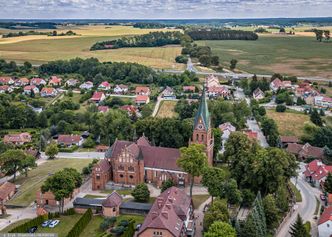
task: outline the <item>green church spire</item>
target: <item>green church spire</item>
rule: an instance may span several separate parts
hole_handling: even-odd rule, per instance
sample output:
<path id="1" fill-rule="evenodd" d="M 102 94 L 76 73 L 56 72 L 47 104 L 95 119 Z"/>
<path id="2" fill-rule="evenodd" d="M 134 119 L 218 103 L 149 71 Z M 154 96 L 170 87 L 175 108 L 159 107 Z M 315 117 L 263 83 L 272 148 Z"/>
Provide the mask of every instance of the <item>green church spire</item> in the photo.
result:
<path id="1" fill-rule="evenodd" d="M 194 130 L 200 122 L 201 120 L 205 128 L 207 131 L 210 127 L 210 115 L 208 110 L 208 106 L 206 96 L 206 90 L 204 85 L 199 107 L 197 113 L 195 117 L 194 124 Z"/>

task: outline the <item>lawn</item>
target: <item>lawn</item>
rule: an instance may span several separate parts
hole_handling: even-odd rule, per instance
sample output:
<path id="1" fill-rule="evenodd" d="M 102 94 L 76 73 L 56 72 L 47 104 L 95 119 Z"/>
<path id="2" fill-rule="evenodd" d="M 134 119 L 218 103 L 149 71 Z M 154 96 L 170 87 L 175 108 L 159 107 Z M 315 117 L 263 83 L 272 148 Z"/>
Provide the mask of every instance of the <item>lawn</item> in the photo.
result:
<path id="1" fill-rule="evenodd" d="M 93 216 L 92 220 L 89 223 L 84 229 L 84 230 L 80 235 L 80 237 L 87 237 L 98 236 L 98 235 L 103 233 L 104 232 L 99 229 L 100 224 L 102 223 L 104 218 L 101 216 Z"/>
<path id="2" fill-rule="evenodd" d="M 125 189 L 123 190 L 104 190 L 100 192 L 104 193 L 108 193 L 110 194 L 114 191 L 116 191 L 118 194 L 123 195 L 131 195 L 132 190 L 130 189 Z"/>
<path id="3" fill-rule="evenodd" d="M 311 123 L 308 115 L 303 114 L 295 112 L 288 112 L 280 113 L 276 112 L 273 110 L 267 110 L 267 115 L 268 117 L 273 119 L 277 124 L 280 135 L 287 136 L 296 136 L 299 138 L 303 135 L 304 131 L 304 127 L 305 123 Z"/>
<path id="4" fill-rule="evenodd" d="M 289 182 L 289 184 L 291 188 L 294 193 L 296 198 L 296 202 L 302 202 L 302 197 L 301 193 L 298 189 L 293 183 Z"/>
<path id="5" fill-rule="evenodd" d="M 22 206 L 28 206 L 34 201 L 36 197 L 36 193 L 48 176 L 53 173 L 64 168 L 69 167 L 76 168 L 79 172 L 93 160 L 89 159 L 60 159 L 58 160 L 51 160 L 44 163 L 29 172 L 28 177 L 22 176 L 18 177 L 14 184 L 21 185 L 19 189 L 18 194 L 11 200 L 6 203 L 8 204 Z"/>
<path id="6" fill-rule="evenodd" d="M 34 39 L 22 37 L 9 38 L 13 42 L 1 42 L 5 39 L 0 39 L 0 58 L 11 60 L 21 63 L 28 60 L 34 64 L 41 64 L 48 61 L 69 59 L 77 57 L 86 58 L 95 57 L 102 61 L 111 61 L 134 62 L 158 68 L 184 68 L 183 64 L 179 64 L 175 63 L 175 57 L 180 54 L 181 50 L 180 46 L 141 48 L 127 48 L 112 50 L 89 51 L 90 47 L 95 43 L 99 41 L 111 40 L 122 36 L 140 34 L 144 34 L 153 31 L 160 31 L 160 29 L 149 30 L 147 29 L 136 29 L 132 27 L 118 26 L 107 27 L 95 26 L 87 26 L 73 30 L 81 35 L 80 36 L 70 37 L 59 37 L 34 36 Z"/>
<path id="7" fill-rule="evenodd" d="M 163 118 L 172 118 L 177 116 L 177 113 L 175 112 L 175 108 L 177 101 L 162 101 L 161 103 L 158 111 L 156 117 Z"/>
<path id="8" fill-rule="evenodd" d="M 11 230 L 20 225 L 25 223 L 26 222 L 27 222 L 31 219 L 24 219 L 20 220 L 12 224 L 11 224 L 5 228 L 0 231 L 0 233 L 7 233 Z"/>
<path id="9" fill-rule="evenodd" d="M 82 215 L 78 214 L 74 214 L 76 215 L 64 216 L 59 217 L 61 218 L 55 218 L 61 221 L 60 222 L 56 227 L 52 228 L 46 227 L 44 228 L 40 226 L 38 227 L 38 231 L 35 233 L 57 233 L 58 235 L 58 237 L 66 237 L 68 233 L 75 224 L 79 219 Z"/>
<path id="10" fill-rule="evenodd" d="M 315 37 L 295 36 L 279 36 L 267 35 L 265 36 L 260 36 L 257 41 L 238 41 L 234 40 L 216 41 L 196 41 L 197 44 L 210 46 L 214 54 L 220 56 L 222 62 L 225 66 L 229 67 L 229 61 L 234 58 L 238 60 L 238 68 L 245 71 L 253 73 L 268 73 L 270 74 L 276 72 L 284 74 L 302 76 L 319 76 L 332 78 L 332 61 L 328 59 L 332 52 L 332 42 L 328 43 L 321 43 L 316 41 Z"/>
<path id="11" fill-rule="evenodd" d="M 211 196 L 207 194 L 203 194 L 205 195 L 193 195 L 192 198 L 194 206 L 195 210 L 196 209 Z"/>

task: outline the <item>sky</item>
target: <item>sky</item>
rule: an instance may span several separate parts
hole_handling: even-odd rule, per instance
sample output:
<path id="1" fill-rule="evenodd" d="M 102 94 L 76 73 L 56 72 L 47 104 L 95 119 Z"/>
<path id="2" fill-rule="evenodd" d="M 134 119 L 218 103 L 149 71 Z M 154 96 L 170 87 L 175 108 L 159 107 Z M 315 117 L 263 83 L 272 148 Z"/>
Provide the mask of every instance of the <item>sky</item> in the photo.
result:
<path id="1" fill-rule="evenodd" d="M 220 19 L 233 18 L 264 18 L 287 17 L 325 17 L 332 16 L 332 0 L 180 0 L 163 0 L 159 1 L 153 0 L 0 0 L 1 13 L 0 14 L 0 19 L 99 19 L 187 19 L 216 18 Z"/>

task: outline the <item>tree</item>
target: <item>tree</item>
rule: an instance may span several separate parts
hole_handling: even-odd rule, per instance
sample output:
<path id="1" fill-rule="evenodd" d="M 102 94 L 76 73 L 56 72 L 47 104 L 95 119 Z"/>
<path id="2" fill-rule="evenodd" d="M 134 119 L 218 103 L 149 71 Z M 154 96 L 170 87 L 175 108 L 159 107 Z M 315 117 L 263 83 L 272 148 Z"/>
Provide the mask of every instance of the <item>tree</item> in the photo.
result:
<path id="1" fill-rule="evenodd" d="M 230 69 L 233 70 L 235 69 L 238 62 L 236 59 L 232 59 L 230 62 Z"/>
<path id="2" fill-rule="evenodd" d="M 201 184 L 202 182 L 203 186 L 207 187 L 208 189 L 209 194 L 212 196 L 212 204 L 213 202 L 213 198 L 219 196 L 222 190 L 222 184 L 225 180 L 226 173 L 225 175 L 225 173 L 222 169 L 214 167 L 206 167 L 203 173 Z"/>
<path id="3" fill-rule="evenodd" d="M 204 168 L 207 164 L 207 157 L 205 153 L 205 149 L 204 145 L 198 144 L 192 144 L 188 146 L 190 147 L 184 147 L 180 148 L 180 157 L 177 161 L 177 163 L 182 170 L 190 175 L 190 197 L 192 197 L 192 191 L 194 183 L 194 178 L 200 176 L 202 173 Z"/>
<path id="4" fill-rule="evenodd" d="M 316 40 L 322 42 L 323 36 L 323 32 L 324 31 L 320 30 L 315 29 L 314 32 L 316 35 Z"/>
<path id="5" fill-rule="evenodd" d="M 210 226 L 208 230 L 204 235 L 204 237 L 235 237 L 237 236 L 236 233 L 235 229 L 229 224 L 224 222 L 216 221 Z"/>
<path id="6" fill-rule="evenodd" d="M 203 55 L 199 57 L 199 61 L 202 66 L 207 67 L 211 65 L 211 57 L 207 55 Z"/>
<path id="7" fill-rule="evenodd" d="M 317 110 L 318 109 L 313 109 L 310 115 L 310 120 L 316 125 L 321 127 L 323 124 L 322 120 Z"/>
<path id="8" fill-rule="evenodd" d="M 285 112 L 286 110 L 286 106 L 281 104 L 278 104 L 276 107 L 276 112 Z"/>
<path id="9" fill-rule="evenodd" d="M 206 212 L 205 211 L 203 222 L 203 227 L 206 232 L 212 224 L 216 221 L 228 222 L 229 220 L 229 215 L 227 207 L 227 203 L 223 200 L 218 199 L 214 201 Z"/>
<path id="10" fill-rule="evenodd" d="M 219 57 L 217 56 L 212 56 L 211 59 L 211 64 L 214 66 L 218 66 L 220 62 L 219 61 Z"/>
<path id="11" fill-rule="evenodd" d="M 161 189 L 161 193 L 168 189 L 169 188 L 175 186 L 175 184 L 173 180 L 172 179 L 168 179 L 168 180 L 162 182 Z"/>
<path id="12" fill-rule="evenodd" d="M 276 227 L 276 225 L 278 218 L 278 210 L 277 208 L 275 199 L 273 195 L 272 194 L 268 194 L 268 195 L 264 197 L 263 202 L 264 209 L 266 221 L 266 223 L 269 229 L 272 229 Z"/>
<path id="13" fill-rule="evenodd" d="M 213 132 L 214 140 L 214 145 L 213 149 L 214 159 L 219 153 L 219 151 L 221 147 L 222 142 L 221 138 L 222 134 L 219 128 L 214 128 L 212 132 Z"/>
<path id="14" fill-rule="evenodd" d="M 42 193 L 48 192 L 48 191 L 52 192 L 55 197 L 55 198 L 59 203 L 59 212 L 63 214 L 64 202 L 65 199 L 70 197 L 75 189 L 80 187 L 82 183 L 82 179 L 80 173 L 76 170 L 72 168 L 65 168 L 65 169 L 57 172 L 51 176 L 47 178 L 41 188 Z"/>
<path id="15" fill-rule="evenodd" d="M 7 175 L 13 175 L 13 180 L 17 179 L 16 178 L 17 172 L 21 172 L 25 174 L 27 177 L 29 168 L 35 167 L 36 166 L 35 162 L 35 158 L 27 154 L 21 150 L 9 149 L 4 152 L 4 153 L 0 155 L 0 160 L 1 172 Z"/>
<path id="16" fill-rule="evenodd" d="M 292 237 L 310 237 L 310 233 L 308 231 L 305 227 L 303 220 L 299 214 L 297 216 L 296 222 L 290 227 L 290 231 L 289 232 L 291 236 Z"/>
<path id="17" fill-rule="evenodd" d="M 329 172 L 325 182 L 324 183 L 324 188 L 326 192 L 331 193 L 332 193 L 332 174 L 330 173 Z"/>
<path id="18" fill-rule="evenodd" d="M 134 189 L 131 194 L 134 197 L 135 201 L 142 202 L 148 202 L 150 197 L 150 192 L 147 185 L 144 183 L 140 183 L 142 184 L 138 184 Z"/>
<path id="19" fill-rule="evenodd" d="M 58 153 L 59 151 L 59 150 L 56 143 L 53 143 L 49 144 L 46 148 L 45 153 L 49 158 L 50 159 L 54 159 Z"/>
<path id="20" fill-rule="evenodd" d="M 221 198 L 226 198 L 229 204 L 237 204 L 241 203 L 242 199 L 241 191 L 238 188 L 238 186 L 236 180 L 232 179 L 229 180 L 223 183 L 220 195 Z"/>

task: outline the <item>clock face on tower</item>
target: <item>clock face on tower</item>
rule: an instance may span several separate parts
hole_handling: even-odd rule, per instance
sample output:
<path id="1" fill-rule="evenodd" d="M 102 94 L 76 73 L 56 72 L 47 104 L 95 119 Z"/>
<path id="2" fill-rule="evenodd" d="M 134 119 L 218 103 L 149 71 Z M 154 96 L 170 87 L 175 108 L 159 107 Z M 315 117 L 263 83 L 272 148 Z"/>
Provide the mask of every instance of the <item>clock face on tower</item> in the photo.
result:
<path id="1" fill-rule="evenodd" d="M 204 126 L 201 124 L 200 123 L 197 127 L 197 129 L 202 130 L 204 129 Z"/>

